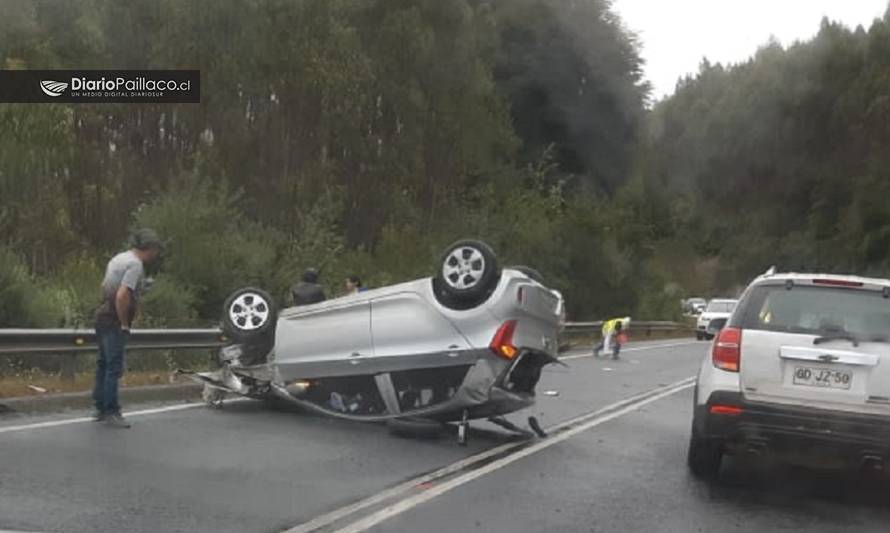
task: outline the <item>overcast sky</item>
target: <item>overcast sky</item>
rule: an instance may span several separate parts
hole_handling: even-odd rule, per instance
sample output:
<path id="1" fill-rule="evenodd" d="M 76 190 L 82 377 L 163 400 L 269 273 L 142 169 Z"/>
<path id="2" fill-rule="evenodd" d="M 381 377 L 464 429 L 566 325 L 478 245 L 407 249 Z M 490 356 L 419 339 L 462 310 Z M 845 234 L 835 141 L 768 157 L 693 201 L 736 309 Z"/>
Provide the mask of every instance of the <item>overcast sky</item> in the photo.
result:
<path id="1" fill-rule="evenodd" d="M 772 34 L 784 45 L 811 37 L 817 32 L 823 15 L 852 27 L 861 24 L 867 28 L 874 18 L 882 16 L 887 8 L 887 0 L 613 0 L 614 9 L 621 15 L 627 27 L 638 34 L 643 46 L 642 55 L 646 63 L 645 69 L 647 77 L 653 85 L 653 96 L 657 99 L 673 92 L 678 78 L 697 71 L 701 58 L 706 57 L 713 63 L 720 62 L 724 64 L 743 61 L 754 53 Z"/>

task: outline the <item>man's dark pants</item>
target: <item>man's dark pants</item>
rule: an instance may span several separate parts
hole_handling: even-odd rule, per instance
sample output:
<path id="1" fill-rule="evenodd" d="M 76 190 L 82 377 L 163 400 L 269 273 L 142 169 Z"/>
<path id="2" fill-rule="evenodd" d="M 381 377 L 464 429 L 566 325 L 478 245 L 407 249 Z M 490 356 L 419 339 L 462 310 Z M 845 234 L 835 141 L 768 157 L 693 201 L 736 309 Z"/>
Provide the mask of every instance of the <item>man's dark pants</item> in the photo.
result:
<path id="1" fill-rule="evenodd" d="M 120 413 L 120 408 L 118 397 L 119 381 L 123 372 L 124 356 L 129 334 L 117 326 L 97 326 L 96 330 L 99 352 L 97 362 L 95 382 L 93 397 L 97 410 L 103 414 Z"/>

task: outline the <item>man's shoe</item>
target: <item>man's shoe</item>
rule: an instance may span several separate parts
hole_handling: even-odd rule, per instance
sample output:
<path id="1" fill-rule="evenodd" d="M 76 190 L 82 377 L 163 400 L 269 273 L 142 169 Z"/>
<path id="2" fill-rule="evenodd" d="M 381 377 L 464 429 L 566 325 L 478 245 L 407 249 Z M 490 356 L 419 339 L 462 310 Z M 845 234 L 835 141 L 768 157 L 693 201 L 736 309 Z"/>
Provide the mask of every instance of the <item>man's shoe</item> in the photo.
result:
<path id="1" fill-rule="evenodd" d="M 129 422 L 119 413 L 107 414 L 104 420 L 105 424 L 110 427 L 121 428 L 130 428 L 131 426 Z"/>
<path id="2" fill-rule="evenodd" d="M 100 422 L 101 422 L 106 418 L 106 414 L 100 410 L 96 409 L 93 413 L 92 415 L 93 421 Z"/>

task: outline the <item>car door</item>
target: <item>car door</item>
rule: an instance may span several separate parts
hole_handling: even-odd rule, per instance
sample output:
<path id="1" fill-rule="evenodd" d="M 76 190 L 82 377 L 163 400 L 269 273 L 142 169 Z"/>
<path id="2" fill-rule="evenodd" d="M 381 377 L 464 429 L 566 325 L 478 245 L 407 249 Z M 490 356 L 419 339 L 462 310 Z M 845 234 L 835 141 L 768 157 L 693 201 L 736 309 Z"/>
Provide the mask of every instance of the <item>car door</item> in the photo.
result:
<path id="1" fill-rule="evenodd" d="M 454 366 L 470 364 L 477 359 L 469 342 L 461 335 L 450 321 L 416 292 L 405 291 L 374 298 L 371 302 L 371 325 L 375 371 L 390 372 L 401 370 Z"/>
<path id="2" fill-rule="evenodd" d="M 288 313 L 283 313 L 277 325 L 274 360 L 283 379 L 326 377 L 372 373 L 373 369 L 367 368 L 373 354 L 373 348 L 371 336 L 370 301 L 357 298 L 345 298 L 340 301 L 334 300 L 302 309 L 298 308 Z"/>

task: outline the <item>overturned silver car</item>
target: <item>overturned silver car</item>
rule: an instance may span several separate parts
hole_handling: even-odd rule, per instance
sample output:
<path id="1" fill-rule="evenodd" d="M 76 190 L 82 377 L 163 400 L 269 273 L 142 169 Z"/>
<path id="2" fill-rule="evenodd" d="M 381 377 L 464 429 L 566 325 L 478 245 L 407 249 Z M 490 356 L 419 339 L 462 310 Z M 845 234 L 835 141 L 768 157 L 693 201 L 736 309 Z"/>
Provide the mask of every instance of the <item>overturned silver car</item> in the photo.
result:
<path id="1" fill-rule="evenodd" d="M 389 420 L 397 428 L 400 424 L 461 421 L 459 437 L 464 440 L 467 420 L 498 417 L 532 405 L 543 366 L 556 361 L 558 332 L 564 316 L 562 295 L 544 286 L 539 274 L 529 267 L 499 268 L 494 252 L 482 242 L 463 239 L 447 248 L 432 277 L 367 291 L 311 305 L 288 308 L 277 313 L 272 299 L 262 290 L 246 287 L 229 296 L 224 309 L 224 330 L 235 343 L 221 350 L 218 371 L 189 374 L 205 384 L 205 401 L 218 404 L 228 392 L 254 398 L 277 398 L 326 415 L 360 421 Z"/>

